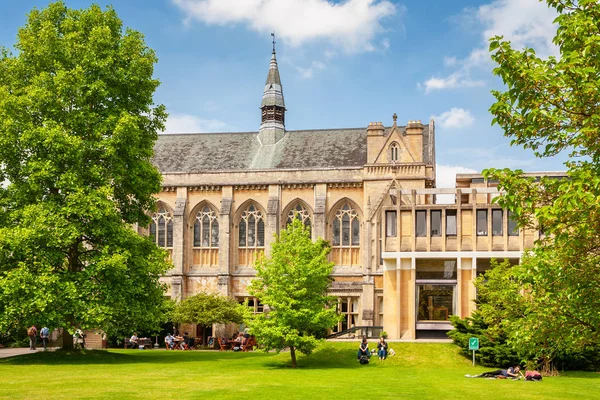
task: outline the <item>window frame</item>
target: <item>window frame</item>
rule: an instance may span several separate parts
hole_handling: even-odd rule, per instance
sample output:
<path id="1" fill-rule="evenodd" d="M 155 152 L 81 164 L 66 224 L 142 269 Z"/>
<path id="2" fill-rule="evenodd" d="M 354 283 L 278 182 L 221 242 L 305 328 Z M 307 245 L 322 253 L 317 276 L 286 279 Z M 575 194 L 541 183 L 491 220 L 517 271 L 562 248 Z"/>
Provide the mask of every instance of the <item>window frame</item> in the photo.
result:
<path id="1" fill-rule="evenodd" d="M 489 235 L 488 228 L 488 210 L 486 209 L 477 209 L 476 212 L 476 235 L 479 236 L 487 236 Z M 484 215 L 486 217 L 483 219 L 484 225 L 485 230 L 480 230 L 480 215 Z"/>
<path id="2" fill-rule="evenodd" d="M 425 210 L 416 210 L 415 213 L 415 236 L 418 237 L 427 237 L 427 211 Z"/>
<path id="3" fill-rule="evenodd" d="M 442 235 L 442 210 L 430 210 L 430 236 L 433 237 L 441 237 Z M 434 215 L 438 215 L 438 221 L 437 219 L 438 227 L 438 233 L 434 234 Z"/>
<path id="4" fill-rule="evenodd" d="M 503 222 L 504 214 L 502 209 L 492 209 L 492 236 L 503 236 L 504 232 L 503 228 L 504 226 Z M 500 218 L 499 222 L 496 223 L 495 215 L 499 214 L 498 213 L 500 214 Z M 498 226 L 499 228 L 499 233 L 498 230 Z"/>
<path id="5" fill-rule="evenodd" d="M 386 210 L 385 212 L 386 226 L 386 237 L 397 237 L 397 211 L 395 210 Z M 390 221 L 391 218 L 394 221 Z"/>

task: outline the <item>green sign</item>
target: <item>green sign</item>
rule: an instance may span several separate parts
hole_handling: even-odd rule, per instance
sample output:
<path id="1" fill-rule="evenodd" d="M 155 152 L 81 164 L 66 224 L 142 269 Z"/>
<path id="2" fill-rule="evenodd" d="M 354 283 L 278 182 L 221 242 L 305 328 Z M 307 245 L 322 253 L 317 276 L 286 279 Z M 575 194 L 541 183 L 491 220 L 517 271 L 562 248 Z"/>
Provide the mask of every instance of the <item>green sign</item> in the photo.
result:
<path id="1" fill-rule="evenodd" d="M 479 350 L 479 339 L 477 338 L 469 338 L 469 350 Z"/>

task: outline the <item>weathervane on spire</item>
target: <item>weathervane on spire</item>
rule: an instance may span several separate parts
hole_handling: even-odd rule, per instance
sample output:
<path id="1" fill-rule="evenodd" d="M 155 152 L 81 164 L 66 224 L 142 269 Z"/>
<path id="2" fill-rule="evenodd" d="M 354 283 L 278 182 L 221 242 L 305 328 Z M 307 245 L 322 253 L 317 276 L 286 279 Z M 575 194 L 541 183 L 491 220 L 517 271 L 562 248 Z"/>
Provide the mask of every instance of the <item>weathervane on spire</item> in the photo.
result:
<path id="1" fill-rule="evenodd" d="M 273 45 L 273 54 L 275 54 L 275 42 L 276 44 L 275 37 L 275 33 L 273 32 L 272 31 L 271 35 L 273 39 L 272 43 Z"/>

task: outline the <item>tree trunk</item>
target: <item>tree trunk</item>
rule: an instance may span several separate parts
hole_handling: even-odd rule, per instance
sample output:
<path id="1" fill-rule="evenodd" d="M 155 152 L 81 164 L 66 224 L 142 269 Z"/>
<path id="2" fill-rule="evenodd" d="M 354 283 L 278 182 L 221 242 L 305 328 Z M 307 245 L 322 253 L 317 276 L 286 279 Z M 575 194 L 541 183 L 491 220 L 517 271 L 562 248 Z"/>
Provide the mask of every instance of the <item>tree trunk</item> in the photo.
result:
<path id="1" fill-rule="evenodd" d="M 290 346 L 290 351 L 292 364 L 292 368 L 296 368 L 297 367 L 296 356 L 295 350 L 294 346 Z"/>
<path id="2" fill-rule="evenodd" d="M 62 328 L 61 331 L 62 344 L 61 346 L 62 350 L 69 351 L 73 351 L 74 348 L 73 343 L 73 338 L 65 328 Z"/>

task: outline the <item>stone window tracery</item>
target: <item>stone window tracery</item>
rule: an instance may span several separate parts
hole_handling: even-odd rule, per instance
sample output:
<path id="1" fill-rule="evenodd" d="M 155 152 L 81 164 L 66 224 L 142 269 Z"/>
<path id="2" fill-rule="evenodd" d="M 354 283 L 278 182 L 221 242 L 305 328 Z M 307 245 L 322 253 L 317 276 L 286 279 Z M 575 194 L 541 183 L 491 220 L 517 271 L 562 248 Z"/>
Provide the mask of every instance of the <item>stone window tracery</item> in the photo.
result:
<path id="1" fill-rule="evenodd" d="M 209 267 L 218 267 L 219 237 L 219 225 L 217 212 L 206 204 L 196 214 L 193 221 L 193 254 L 192 263 L 194 266 Z"/>
<path id="2" fill-rule="evenodd" d="M 336 265 L 351 266 L 359 265 L 360 251 L 360 223 L 357 211 L 352 208 L 347 202 L 343 206 L 338 209 L 333 219 L 332 228 L 332 255 L 333 260 Z"/>
<path id="3" fill-rule="evenodd" d="M 286 224 L 291 224 L 294 219 L 299 219 L 310 231 L 312 227 L 311 222 L 311 217 L 310 212 L 299 203 L 289 211 Z"/>
<path id="4" fill-rule="evenodd" d="M 199 248 L 210 248 L 219 246 L 219 225 L 216 212 L 207 206 L 204 206 L 196 215 L 194 223 L 194 247 Z"/>
<path id="5" fill-rule="evenodd" d="M 149 232 L 151 238 L 159 247 L 166 248 L 173 248 L 173 215 L 164 207 L 160 207 L 158 211 L 152 215 L 152 221 L 150 225 Z"/>
<path id="6" fill-rule="evenodd" d="M 390 162 L 398 162 L 399 160 L 400 148 L 397 142 L 394 142 L 390 145 L 389 150 L 390 158 Z"/>
<path id="7" fill-rule="evenodd" d="M 251 205 L 241 213 L 238 229 L 238 265 L 243 266 L 251 266 L 259 255 L 264 252 L 265 238 L 265 222 L 262 213 L 253 205 Z"/>

